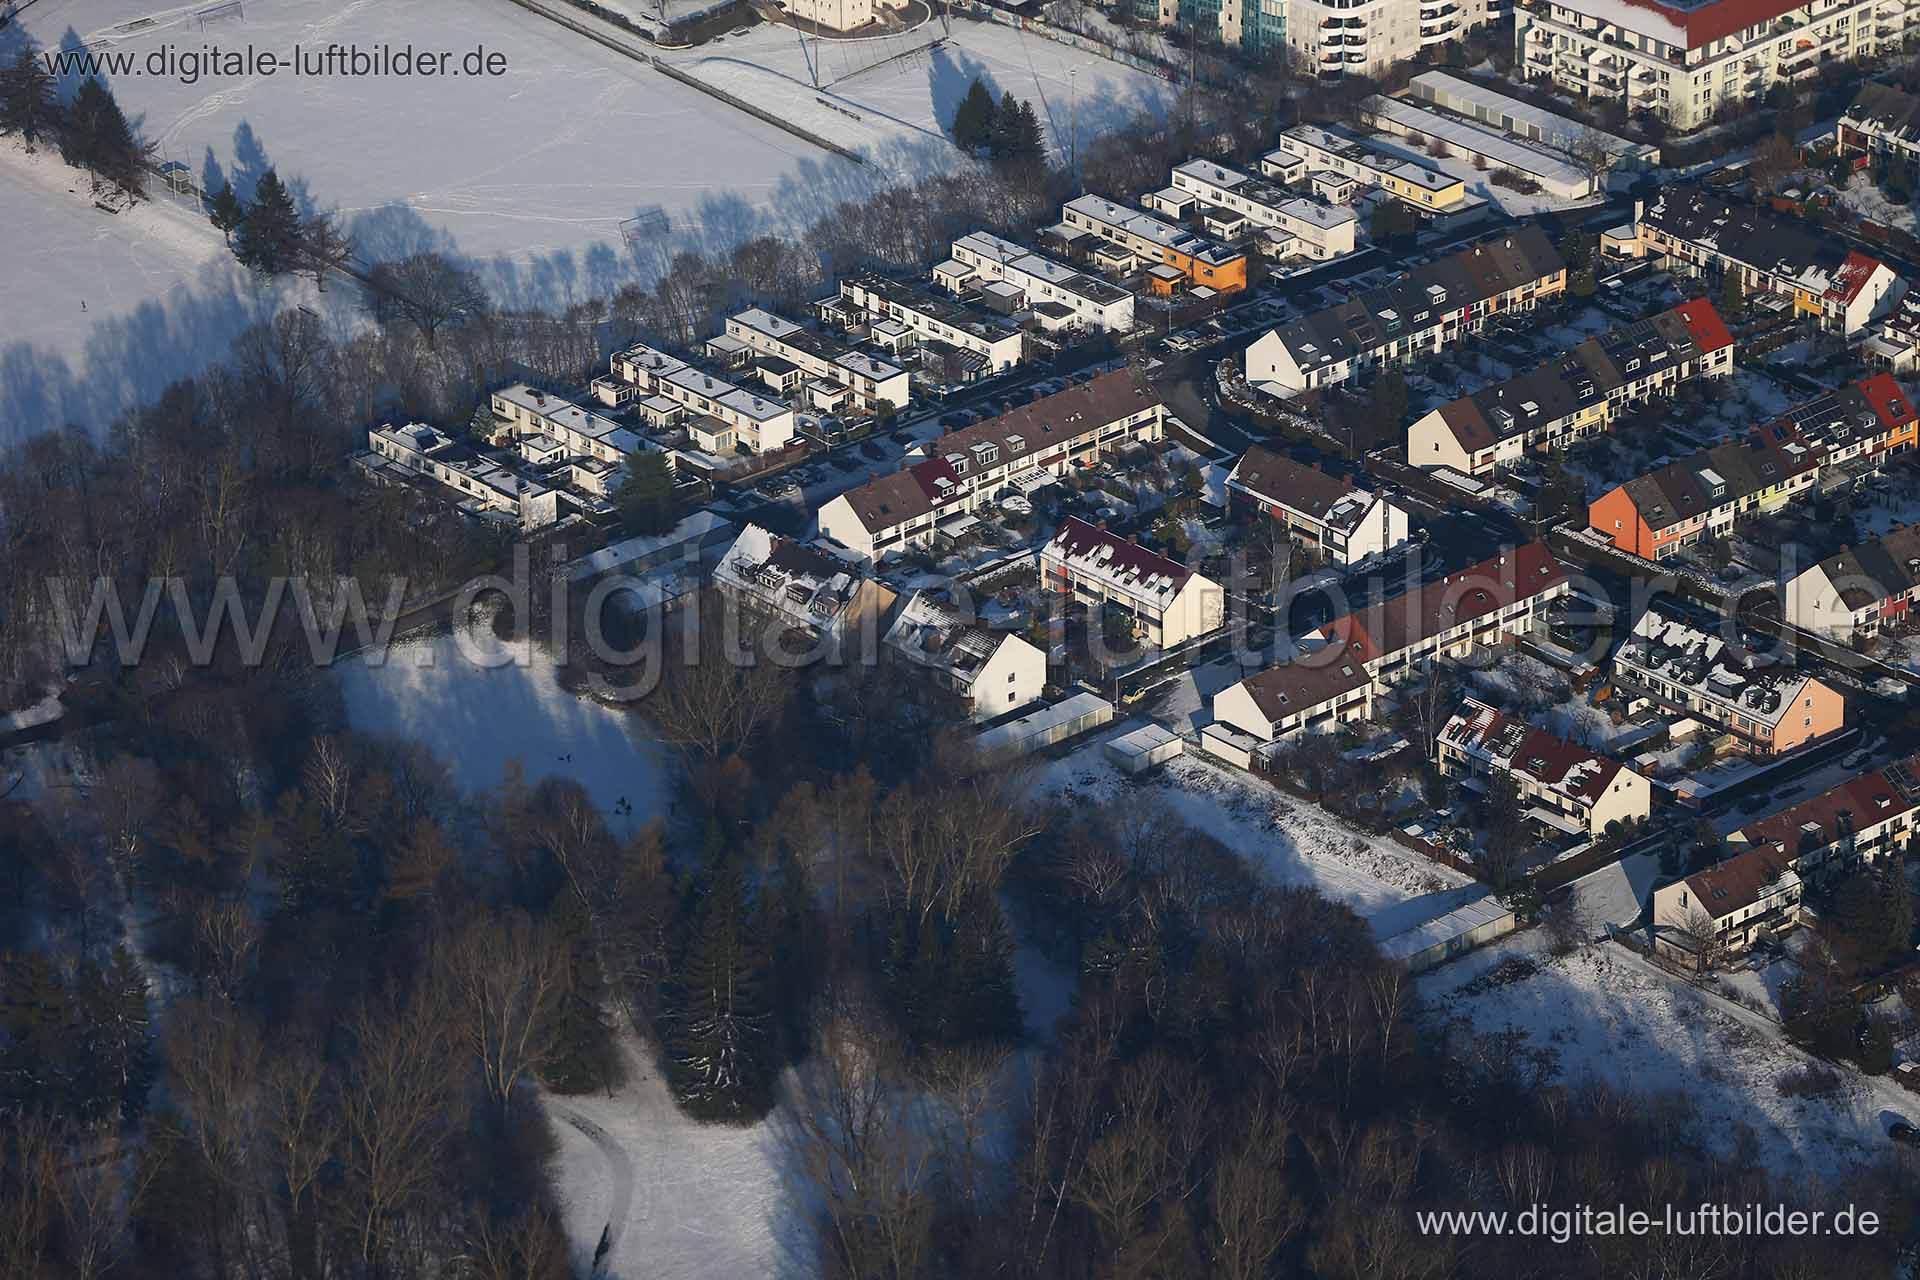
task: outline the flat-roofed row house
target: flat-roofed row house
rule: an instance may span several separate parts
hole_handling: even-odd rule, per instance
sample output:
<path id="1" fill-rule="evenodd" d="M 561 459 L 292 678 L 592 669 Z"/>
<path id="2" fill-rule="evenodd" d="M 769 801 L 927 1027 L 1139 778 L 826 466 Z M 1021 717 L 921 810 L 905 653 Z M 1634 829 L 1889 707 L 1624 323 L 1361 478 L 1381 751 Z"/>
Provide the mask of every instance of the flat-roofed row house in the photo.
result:
<path id="1" fill-rule="evenodd" d="M 1237 461 L 1227 481 L 1228 498 L 1235 505 L 1278 522 L 1298 544 L 1332 564 L 1346 567 L 1406 542 L 1411 534 L 1407 511 L 1348 480 L 1294 460 L 1260 445 L 1254 445 Z"/>
<path id="2" fill-rule="evenodd" d="M 1087 606 L 1096 612 L 1103 607 L 1117 610 L 1130 618 L 1137 636 L 1149 646 L 1166 649 L 1218 629 L 1225 622 L 1224 594 L 1216 583 L 1176 561 L 1111 532 L 1070 516 L 1035 556 L 1041 589 Z"/>
<path id="3" fill-rule="evenodd" d="M 1629 638 L 1617 651 L 1611 664 L 1616 691 L 1632 711 L 1642 702 L 1650 703 L 1670 718 L 1697 720 L 1726 736 L 1734 748 L 1761 758 L 1790 751 L 1840 730 L 1846 723 L 1844 696 L 1818 678 L 1800 673 L 1790 665 L 1775 663 L 1658 610 L 1648 609 L 1636 622 Z"/>
<path id="4" fill-rule="evenodd" d="M 1571 593 L 1568 577 L 1545 543 L 1537 540 L 1434 580 L 1401 595 L 1336 618 L 1313 633 L 1310 641 L 1319 646 L 1333 646 L 1360 665 L 1382 687 L 1394 686 L 1427 669 L 1437 659 L 1466 657 L 1477 648 L 1505 645 L 1539 629 L 1543 613 L 1550 603 Z"/>
<path id="5" fill-rule="evenodd" d="M 1436 764 L 1445 777 L 1485 779 L 1499 773 L 1513 779 L 1530 820 L 1563 833 L 1595 837 L 1617 824 L 1645 821 L 1651 814 L 1652 788 L 1648 779 L 1613 759 L 1549 733 L 1477 699 L 1467 697 L 1436 738 Z"/>
<path id="6" fill-rule="evenodd" d="M 1193 195 L 1204 208 L 1226 210 L 1243 216 L 1252 226 L 1279 233 L 1287 238 L 1273 256 L 1300 256 L 1321 262 L 1355 251 L 1359 218 L 1352 210 L 1301 197 L 1238 170 L 1203 159 L 1191 159 L 1171 169 L 1172 188 Z"/>
<path id="7" fill-rule="evenodd" d="M 1242 251 L 1163 220 L 1138 209 L 1095 195 L 1082 195 L 1063 205 L 1062 220 L 1066 226 L 1087 231 L 1138 259 L 1170 269 L 1189 285 L 1202 286 L 1224 293 L 1247 287 L 1247 259 Z M 1169 291 L 1160 287 L 1166 277 L 1150 275 L 1149 280 L 1160 293 Z"/>
<path id="8" fill-rule="evenodd" d="M 1890 457 L 1914 449 L 1920 418 L 1891 375 L 1883 373 L 1824 394 L 1741 439 L 1714 446 L 1616 486 L 1589 505 L 1589 527 L 1609 538 L 1617 549 L 1652 560 L 1663 560 L 1708 537 L 1725 538 L 1741 515 L 1774 510 L 1883 466 Z"/>
<path id="9" fill-rule="evenodd" d="M 1407 363 L 1449 347 L 1484 328 L 1494 318 L 1527 311 L 1565 291 L 1566 267 L 1541 228 L 1530 224 L 1415 268 L 1393 283 L 1357 293 L 1341 303 L 1282 325 L 1254 341 L 1245 354 L 1245 377 L 1255 388 L 1287 398 L 1302 391 L 1341 385 L 1379 366 Z"/>
<path id="10" fill-rule="evenodd" d="M 1293 185 L 1305 181 L 1316 193 L 1338 201 L 1353 198 L 1347 187 L 1378 189 L 1424 216 L 1451 215 L 1480 207 L 1485 203 L 1467 192 L 1465 179 L 1382 148 L 1338 127 L 1295 125 L 1280 133 L 1278 147 L 1261 158 L 1260 168 L 1264 175 Z"/>
<path id="11" fill-rule="evenodd" d="M 1736 351 L 1733 336 L 1707 299 L 1695 299 L 1670 310 L 1601 335 L 1586 338 L 1569 351 L 1529 371 L 1437 407 L 1414 421 L 1407 431 L 1407 460 L 1418 467 L 1448 467 L 1465 474 L 1482 477 L 1533 452 L 1545 452 L 1606 432 L 1622 413 L 1689 380 L 1730 376 Z"/>
<path id="12" fill-rule="evenodd" d="M 1004 311 L 1028 310 L 1046 331 L 1074 329 L 1123 333 L 1133 329 L 1135 294 L 1110 282 L 1045 257 L 1021 245 L 983 231 L 974 231 L 952 242 L 952 257 L 933 267 L 933 279 L 954 294 L 976 293 L 987 303 L 999 303 Z"/>
<path id="13" fill-rule="evenodd" d="M 1889 266 L 1802 222 L 1740 204 L 1698 185 L 1663 188 L 1651 202 L 1637 201 L 1635 222 L 1624 232 L 1608 232 L 1602 238 L 1602 250 L 1613 255 L 1663 260 L 1668 269 L 1680 275 L 1737 276 L 1748 293 L 1768 292 L 1792 301 L 1795 311 L 1830 331 L 1851 337 L 1896 304 L 1905 284 Z"/>
<path id="14" fill-rule="evenodd" d="M 429 426 L 418 422 L 401 425 L 385 424 L 369 429 L 368 470 L 378 479 L 396 483 L 409 476 L 420 476 L 447 487 L 459 497 L 460 505 L 476 513 L 512 520 L 528 530 L 556 522 L 561 513 L 559 493 L 553 486 L 509 468 Z"/>
<path id="15" fill-rule="evenodd" d="M 755 353 L 783 361 L 801 371 L 808 380 L 804 389 L 814 407 L 830 412 L 841 411 L 848 401 L 864 413 L 905 407 L 910 397 L 910 374 L 900 366 L 756 306 L 729 317 L 725 323 L 725 335 Z"/>
<path id="16" fill-rule="evenodd" d="M 610 357 L 610 375 L 593 380 L 594 394 L 609 407 L 635 406 L 654 425 L 686 428 L 698 447 L 710 453 L 726 453 L 738 445 L 753 453 L 782 448 L 797 434 L 794 409 L 785 400 L 745 388 L 647 344 L 636 344 Z"/>
<path id="17" fill-rule="evenodd" d="M 1030 476 L 1058 478 L 1127 447 L 1153 444 L 1164 438 L 1164 402 L 1142 379 L 1125 369 L 1103 374 L 1081 384 L 940 437 L 914 451 L 920 457 L 901 470 L 875 478 L 823 504 L 817 516 L 820 533 L 860 556 L 877 559 L 892 552 L 930 545 L 938 536 L 956 536 L 978 522 L 971 514 L 1014 481 Z"/>
<path id="18" fill-rule="evenodd" d="M 848 309 L 866 317 L 871 341 L 889 346 L 895 353 L 917 347 L 925 353 L 945 348 L 957 353 L 960 361 L 982 376 L 1000 373 L 1019 364 L 1024 357 L 1025 335 L 1019 326 L 1000 315 L 870 272 L 840 281 L 838 299 L 843 313 Z M 890 340 L 880 333 L 875 320 L 892 320 L 904 328 L 906 339 Z"/>

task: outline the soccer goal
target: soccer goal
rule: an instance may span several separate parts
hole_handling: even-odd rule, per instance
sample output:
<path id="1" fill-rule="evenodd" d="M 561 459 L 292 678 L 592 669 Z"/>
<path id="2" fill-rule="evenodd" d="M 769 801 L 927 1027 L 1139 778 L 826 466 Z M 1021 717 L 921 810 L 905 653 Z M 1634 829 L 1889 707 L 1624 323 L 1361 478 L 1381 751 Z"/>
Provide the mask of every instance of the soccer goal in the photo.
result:
<path id="1" fill-rule="evenodd" d="M 628 253 L 636 266 L 643 268 L 647 265 L 644 255 L 648 245 L 664 241 L 671 229 L 670 218 L 663 209 L 653 208 L 620 222 L 619 231 Z"/>
<path id="2" fill-rule="evenodd" d="M 238 24 L 244 22 L 244 12 L 242 0 L 220 0 L 220 2 L 202 7 L 194 13 L 200 29 L 205 30 L 210 28 Z"/>

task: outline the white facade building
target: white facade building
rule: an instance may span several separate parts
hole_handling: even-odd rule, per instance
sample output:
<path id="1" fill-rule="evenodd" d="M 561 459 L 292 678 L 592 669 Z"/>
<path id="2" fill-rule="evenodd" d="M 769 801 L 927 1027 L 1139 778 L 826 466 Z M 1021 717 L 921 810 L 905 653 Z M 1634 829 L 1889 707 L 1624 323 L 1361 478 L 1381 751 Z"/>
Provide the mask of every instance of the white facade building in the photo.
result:
<path id="1" fill-rule="evenodd" d="M 1134 322 L 1134 295 L 1129 291 L 1046 258 L 1012 242 L 986 232 L 973 232 L 953 242 L 953 258 L 935 267 L 935 279 L 956 293 L 975 283 L 1000 283 L 1011 287 L 1029 308 L 1048 302 L 1066 309 L 1075 325 L 1091 330 L 1130 331 Z"/>
<path id="2" fill-rule="evenodd" d="M 896 409 L 906 406 L 911 391 L 909 374 L 898 366 L 760 308 L 750 308 L 726 319 L 725 334 L 749 350 L 788 362 L 815 379 L 826 382 L 830 387 L 846 389 L 861 408 L 872 411 L 885 407 Z"/>
<path id="3" fill-rule="evenodd" d="M 1047 681 L 1047 654 L 1016 634 L 986 630 L 945 602 L 922 590 L 904 601 L 884 639 L 892 651 L 931 673 L 940 685 L 961 699 L 974 723 L 982 723 L 1041 700 Z"/>
<path id="4" fill-rule="evenodd" d="M 1287 0 L 1286 38 L 1301 66 L 1314 69 L 1322 79 L 1337 79 L 1344 75 L 1364 75 L 1377 78 L 1395 63 L 1414 60 L 1422 50 L 1456 40 L 1489 20 L 1489 0 Z"/>
<path id="5" fill-rule="evenodd" d="M 1036 553 L 1040 588 L 1094 608 L 1113 607 L 1131 616 L 1139 636 L 1149 645 L 1165 649 L 1219 628 L 1224 620 L 1224 594 L 1217 584 L 1182 565 L 1121 536 L 1069 516 L 1050 541 Z"/>
<path id="6" fill-rule="evenodd" d="M 638 399 L 679 407 L 681 412 L 713 418 L 731 428 L 739 442 L 754 453 L 783 447 L 795 437 L 797 419 L 787 402 L 740 387 L 722 377 L 697 369 L 686 361 L 644 344 L 636 344 L 610 358 L 611 376 L 595 379 L 593 389 L 603 403 L 617 407 Z"/>
<path id="7" fill-rule="evenodd" d="M 1172 169 L 1172 186 L 1177 190 L 1193 194 L 1202 204 L 1239 213 L 1255 226 L 1281 231 L 1296 239 L 1299 254 L 1317 260 L 1327 260 L 1354 251 L 1359 220 L 1351 209 L 1328 205 L 1297 196 L 1240 171 L 1200 159 L 1192 159 Z"/>

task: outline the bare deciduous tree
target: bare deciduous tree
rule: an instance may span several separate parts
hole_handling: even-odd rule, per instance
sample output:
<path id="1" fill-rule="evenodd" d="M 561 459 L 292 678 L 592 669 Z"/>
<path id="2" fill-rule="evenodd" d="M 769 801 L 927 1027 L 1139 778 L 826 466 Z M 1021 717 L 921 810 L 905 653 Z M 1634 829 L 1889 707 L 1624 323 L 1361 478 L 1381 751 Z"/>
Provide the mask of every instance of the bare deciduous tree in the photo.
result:
<path id="1" fill-rule="evenodd" d="M 550 1050 L 549 1021 L 555 1005 L 566 989 L 568 957 L 547 926 L 516 910 L 500 918 L 477 917 L 443 940 L 438 950 L 441 972 L 449 986 L 456 1031 L 473 1052 L 487 1091 L 505 1112 L 521 1079 L 545 1063 Z"/>

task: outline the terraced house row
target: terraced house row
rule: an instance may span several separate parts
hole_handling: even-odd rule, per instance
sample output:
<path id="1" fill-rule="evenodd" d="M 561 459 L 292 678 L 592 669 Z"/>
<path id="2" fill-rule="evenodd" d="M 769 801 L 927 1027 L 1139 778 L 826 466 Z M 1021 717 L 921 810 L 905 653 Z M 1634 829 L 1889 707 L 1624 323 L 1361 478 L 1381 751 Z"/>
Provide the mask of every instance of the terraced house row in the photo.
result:
<path id="1" fill-rule="evenodd" d="M 1816 490 L 1878 468 L 1887 458 L 1915 447 L 1917 418 L 1914 408 L 1890 375 L 1882 374 L 1817 397 L 1743 439 L 1709 448 L 1615 487 L 1589 506 L 1589 525 L 1624 552 L 1660 561 L 1707 537 L 1726 537 L 1740 515 L 1778 509 Z"/>
<path id="2" fill-rule="evenodd" d="M 1127 446 L 1157 442 L 1164 437 L 1164 403 L 1150 387 L 1128 370 L 1118 370 L 979 423 L 948 433 L 914 451 L 920 458 L 896 472 L 873 479 L 830 500 L 818 513 L 819 533 L 868 560 L 933 543 L 940 536 L 958 536 L 978 522 L 970 513 L 1025 477 L 1058 477 Z"/>
<path id="3" fill-rule="evenodd" d="M 1636 202 L 1636 220 L 1627 228 L 1602 235 L 1602 252 L 1615 256 L 1656 260 L 1677 275 L 1719 279 L 1735 275 L 1748 292 L 1768 292 L 1790 300 L 1798 314 L 1812 318 L 1828 331 L 1851 336 L 1891 309 L 1898 300 L 1900 279 L 1888 266 L 1794 219 L 1754 209 L 1700 187 L 1664 188 L 1652 202 Z"/>
<path id="4" fill-rule="evenodd" d="M 1382 365 L 1407 363 L 1452 346 L 1482 329 L 1494 318 L 1531 309 L 1566 290 L 1566 266 L 1542 229 L 1530 224 L 1415 268 L 1398 280 L 1276 328 L 1255 341 L 1245 355 L 1245 378 L 1256 388 L 1281 397 L 1343 384 Z"/>
<path id="5" fill-rule="evenodd" d="M 1531 451 L 1543 452 L 1603 433 L 1628 409 L 1692 379 L 1728 377 L 1734 364 L 1734 339 L 1712 304 L 1697 298 L 1661 314 L 1583 341 L 1570 351 L 1527 372 L 1441 406 L 1420 417 L 1407 429 L 1407 461 L 1426 468 L 1448 467 L 1469 475 L 1485 475 Z"/>

